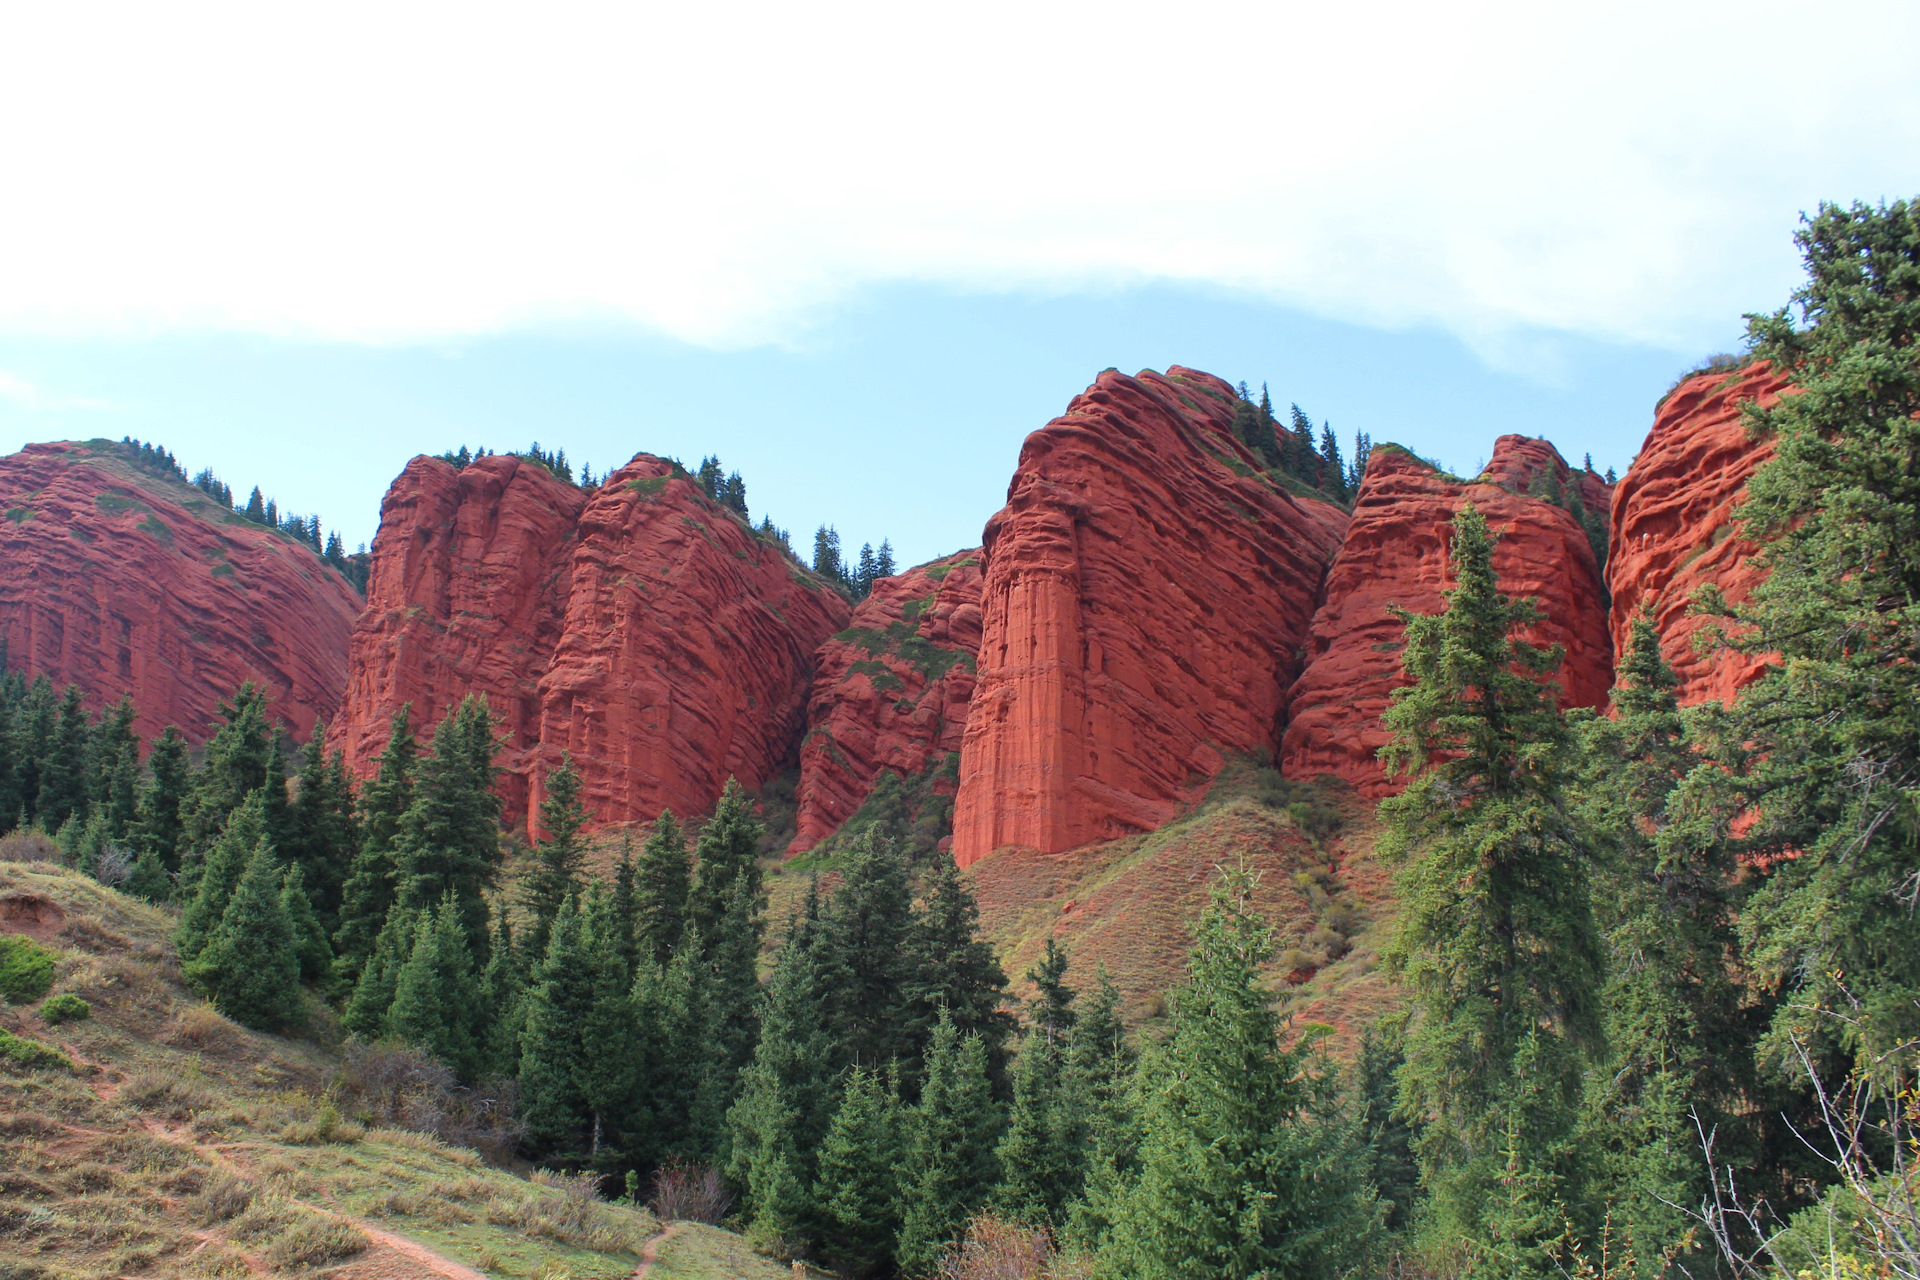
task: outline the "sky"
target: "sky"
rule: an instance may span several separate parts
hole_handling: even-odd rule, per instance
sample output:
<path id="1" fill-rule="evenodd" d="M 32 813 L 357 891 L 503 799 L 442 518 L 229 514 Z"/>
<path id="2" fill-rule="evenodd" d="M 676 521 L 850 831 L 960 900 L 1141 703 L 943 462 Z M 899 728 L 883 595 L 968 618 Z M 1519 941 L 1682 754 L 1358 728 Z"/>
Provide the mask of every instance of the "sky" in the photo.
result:
<path id="1" fill-rule="evenodd" d="M 1468 471 L 1505 431 L 1547 436 L 1574 460 L 1625 470 L 1674 378 L 1706 355 L 1739 347 L 1743 313 L 1784 306 L 1800 274 L 1792 230 L 1820 202 L 1920 196 L 1919 7 L 1910 3 L 1308 4 L 406 4 L 11 6 L 0 18 L 0 452 L 40 439 L 134 435 L 322 520 L 353 544 L 372 538 L 385 485 L 413 453 L 540 442 L 600 471 L 642 450 L 739 469 L 753 509 L 805 539 L 831 521 L 849 548 L 888 537 L 907 564 L 971 544 L 1001 501 L 1024 439 L 1102 370 L 1186 365 L 1269 388 L 1349 440 L 1357 429 Z"/>

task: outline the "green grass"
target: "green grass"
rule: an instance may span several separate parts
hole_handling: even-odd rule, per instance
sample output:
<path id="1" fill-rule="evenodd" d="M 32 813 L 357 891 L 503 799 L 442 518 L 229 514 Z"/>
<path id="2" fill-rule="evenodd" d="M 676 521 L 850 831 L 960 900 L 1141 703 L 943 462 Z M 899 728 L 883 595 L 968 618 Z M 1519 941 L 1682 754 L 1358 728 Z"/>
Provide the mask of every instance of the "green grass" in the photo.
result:
<path id="1" fill-rule="evenodd" d="M 0 935 L 0 997 L 12 1004 L 23 1004 L 40 1000 L 51 987 L 57 955 L 24 936 Z"/>

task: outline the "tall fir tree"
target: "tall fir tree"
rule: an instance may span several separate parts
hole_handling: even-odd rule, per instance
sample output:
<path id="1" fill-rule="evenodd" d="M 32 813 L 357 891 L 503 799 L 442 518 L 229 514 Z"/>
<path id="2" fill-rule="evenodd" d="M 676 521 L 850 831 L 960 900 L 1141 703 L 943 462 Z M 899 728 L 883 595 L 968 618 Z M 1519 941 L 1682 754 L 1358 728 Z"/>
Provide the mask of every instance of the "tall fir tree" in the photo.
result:
<path id="1" fill-rule="evenodd" d="M 191 774 L 185 738 L 170 724 L 155 741 L 147 761 L 148 777 L 139 797 L 136 841 L 143 853 L 150 853 L 169 874 L 179 869 L 183 834 L 182 810 L 188 798 Z"/>
<path id="2" fill-rule="evenodd" d="M 356 983 L 384 927 L 395 898 L 395 841 L 403 815 L 411 808 L 417 744 L 410 728 L 411 704 L 403 704 L 391 719 L 389 736 L 374 779 L 363 788 L 360 797 L 361 843 L 342 888 L 340 920 L 335 936 L 336 961 L 343 983 Z"/>
<path id="3" fill-rule="evenodd" d="M 643 847 L 635 875 L 636 937 L 642 952 L 650 956 L 653 965 L 665 967 L 687 930 L 691 871 L 684 835 L 670 808 L 657 818 Z"/>
<path id="4" fill-rule="evenodd" d="M 69 685 L 59 704 L 52 737 L 40 775 L 39 793 L 36 805 L 37 817 L 44 829 L 50 832 L 57 831 L 76 818 L 84 821 L 88 800 L 88 752 L 89 722 L 81 692 L 76 685 Z"/>
<path id="5" fill-rule="evenodd" d="M 242 684 L 231 701 L 219 703 L 218 710 L 223 722 L 207 742 L 203 765 L 195 777 L 190 798 L 182 811 L 185 847 L 198 853 L 208 848 L 233 811 L 265 783 L 273 739 L 266 714 L 266 698 L 259 686 L 250 681 Z"/>
<path id="6" fill-rule="evenodd" d="M 979 936 L 977 901 L 950 856 L 939 855 L 929 869 L 923 889 L 923 909 L 916 914 L 914 932 L 909 941 L 910 974 L 903 1029 L 909 1049 L 908 1067 L 915 1067 L 931 1046 L 935 1026 L 943 1018 L 950 1018 L 963 1033 L 979 1034 L 985 1047 L 990 1076 L 1004 1096 L 1006 1076 L 1006 1043 L 1016 1026 L 1013 1016 L 1004 1007 L 1007 979 L 988 943 Z M 917 1076 L 909 1075 L 909 1096 L 917 1086 Z"/>
<path id="7" fill-rule="evenodd" d="M 834 1031 L 838 1057 L 835 1066 L 854 1061 L 879 1070 L 892 1061 L 916 1056 L 921 1047 L 913 1042 L 908 1008 L 916 958 L 910 949 L 916 924 L 905 862 L 891 841 L 870 830 L 855 838 L 845 853 L 840 882 L 826 910 L 819 964 L 828 987 L 827 1015 Z"/>
<path id="8" fill-rule="evenodd" d="M 745 883 L 749 897 L 758 900 L 762 891 L 757 855 L 763 826 L 752 811 L 752 803 L 736 779 L 730 776 L 712 816 L 702 828 L 696 844 L 697 874 L 687 900 L 688 921 L 709 949 L 716 944 L 735 880 Z"/>
<path id="9" fill-rule="evenodd" d="M 339 927 L 343 891 L 358 844 L 351 783 L 340 751 L 329 756 L 325 749 L 325 723 L 317 722 L 302 755 L 297 790 L 291 804 L 291 839 L 288 860 L 300 866 L 317 916 L 330 935 Z"/>
<path id="10" fill-rule="evenodd" d="M 223 913 L 194 958 L 183 966 L 188 983 L 208 997 L 223 1014 L 257 1030 L 277 1031 L 299 1020 L 302 1012 L 299 981 L 300 966 L 294 933 L 282 904 L 284 878 L 282 866 L 263 836 L 250 850 L 244 870 L 225 905 Z"/>
<path id="11" fill-rule="evenodd" d="M 962 1236 L 974 1212 L 985 1205 L 999 1177 L 995 1152 L 1003 1124 L 988 1071 L 987 1044 L 979 1034 L 961 1034 L 953 1020 L 943 1014 L 935 1029 L 920 1097 L 906 1118 L 906 1153 L 902 1168 L 901 1194 L 902 1212 L 896 1261 L 906 1276 L 931 1276 L 948 1244 Z"/>
<path id="12" fill-rule="evenodd" d="M 580 777 L 568 754 L 563 753 L 561 764 L 546 775 L 544 796 L 539 807 L 543 837 L 535 847 L 532 867 L 521 877 L 521 898 L 530 919 L 526 938 L 534 954 L 544 954 L 552 922 L 568 897 L 578 892 L 585 850 L 580 833 L 589 817 L 580 799 Z"/>
<path id="13" fill-rule="evenodd" d="M 1546 1274 L 1562 1227 L 1556 1205 L 1577 1186 L 1576 1154 L 1570 1141 L 1587 1053 L 1597 1045 L 1600 951 L 1589 900 L 1590 846 L 1566 795 L 1573 750 L 1550 677 L 1562 655 L 1513 638 L 1542 616 L 1534 602 L 1501 595 L 1493 564 L 1494 541 L 1478 508 L 1469 502 L 1455 515 L 1450 555 L 1454 585 L 1440 614 L 1398 613 L 1406 625 L 1402 667 L 1411 684 L 1398 690 L 1382 721 L 1394 736 L 1381 753 L 1391 770 L 1415 774 L 1403 793 L 1382 802 L 1382 855 L 1400 864 L 1401 916 L 1385 958 L 1406 989 L 1412 1010 L 1400 1079 L 1404 1106 L 1423 1120 L 1417 1148 L 1435 1235 L 1481 1245 L 1460 1263 L 1466 1274 Z"/>
<path id="14" fill-rule="evenodd" d="M 1076 1011 L 1076 993 L 1065 984 L 1068 954 L 1049 936 L 1040 962 L 1026 975 L 1038 991 L 1030 1005 L 1028 1029 L 1014 1067 L 1012 1108 L 997 1158 L 1004 1177 L 994 1196 L 997 1206 L 1011 1218 L 1037 1226 L 1065 1225 L 1069 1207 L 1083 1191 L 1088 1158 L 1089 1122 L 1085 1100 L 1068 1068 Z"/>
<path id="15" fill-rule="evenodd" d="M 458 904 L 449 895 L 431 911 L 421 911 L 415 918 L 412 942 L 406 959 L 395 974 L 393 999 L 387 1010 L 384 1023 L 386 1034 L 432 1053 L 464 1080 L 476 1079 L 484 1063 L 484 1030 L 473 959 L 463 928 Z"/>
<path id="16" fill-rule="evenodd" d="M 1260 971 L 1273 955 L 1272 931 L 1252 905 L 1255 877 L 1242 866 L 1220 874 L 1196 929 L 1186 985 L 1176 993 L 1170 1037 L 1152 1069 L 1138 1174 L 1125 1188 L 1093 1273 L 1104 1280 L 1210 1280 L 1217 1276 L 1332 1277 L 1350 1274 L 1364 1258 L 1380 1212 L 1364 1176 L 1351 1128 L 1340 1118 L 1330 1070 L 1312 1032 L 1287 1046 Z"/>
<path id="17" fill-rule="evenodd" d="M 498 857 L 500 799 L 493 793 L 495 744 L 491 714 L 483 697 L 469 694 L 436 728 L 431 752 L 420 764 L 411 802 L 393 835 L 395 904 L 417 911 L 431 908 L 450 893 L 456 902 L 472 951 L 483 956 L 487 945 L 488 906 L 484 895 L 493 885 Z"/>
<path id="18" fill-rule="evenodd" d="M 585 1072 L 582 1031 L 590 1015 L 595 994 L 594 974 L 588 961 L 582 916 L 576 899 L 568 899 L 554 922 L 548 949 L 526 994 L 519 1079 L 520 1115 L 527 1128 L 526 1147 L 534 1157 L 578 1162 L 586 1157 L 591 1139 L 591 1108 L 581 1083 Z"/>
<path id="19" fill-rule="evenodd" d="M 257 791 L 233 813 L 198 867 L 175 934 L 177 952 L 184 964 L 195 960 L 221 922 L 231 898 L 256 851 L 268 842 L 264 817 L 265 792 Z"/>
<path id="20" fill-rule="evenodd" d="M 319 983 L 331 977 L 332 953 L 328 937 L 305 889 L 303 872 L 298 864 L 283 864 L 280 904 L 292 934 L 302 982 Z"/>
<path id="21" fill-rule="evenodd" d="M 842 1273 L 857 1280 L 888 1274 L 893 1267 L 899 1229 L 901 1172 L 906 1155 L 904 1127 L 897 1091 L 880 1072 L 857 1066 L 848 1074 L 841 1099 L 819 1150 L 819 1176 L 814 1191 L 819 1216 L 822 1254 Z"/>

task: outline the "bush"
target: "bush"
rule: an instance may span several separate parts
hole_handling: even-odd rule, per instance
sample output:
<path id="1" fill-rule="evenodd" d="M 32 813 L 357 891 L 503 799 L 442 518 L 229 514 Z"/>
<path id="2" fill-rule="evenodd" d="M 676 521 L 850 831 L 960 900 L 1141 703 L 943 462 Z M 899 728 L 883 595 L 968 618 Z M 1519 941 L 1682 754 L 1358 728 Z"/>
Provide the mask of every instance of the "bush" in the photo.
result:
<path id="1" fill-rule="evenodd" d="M 40 1016 L 50 1025 L 57 1025 L 64 1022 L 83 1021 L 90 1017 L 90 1004 L 84 999 L 71 993 L 62 993 L 49 998 L 41 1005 Z"/>
<path id="2" fill-rule="evenodd" d="M 349 1223 L 317 1212 L 310 1212 L 287 1227 L 265 1250 L 266 1260 L 276 1268 L 289 1271 L 324 1266 L 355 1255 L 367 1249 L 371 1242 L 366 1234 Z"/>
<path id="3" fill-rule="evenodd" d="M 511 1154 L 525 1130 L 516 1117 L 517 1099 L 513 1081 L 494 1081 L 475 1088 L 461 1088 L 452 1072 L 429 1053 L 398 1042 L 371 1044 L 355 1041 L 347 1046 L 341 1071 L 335 1082 L 335 1093 L 345 1111 L 366 1125 L 391 1127 L 429 1135 L 456 1146 L 472 1148 L 499 1160 Z"/>
<path id="4" fill-rule="evenodd" d="M 718 1170 L 708 1166 L 686 1165 L 674 1160 L 657 1171 L 654 1180 L 654 1191 L 648 1205 L 662 1221 L 685 1220 L 717 1225 L 732 1207 L 733 1198 Z"/>
<path id="5" fill-rule="evenodd" d="M 30 1003 L 44 997 L 52 983 L 55 955 L 27 938 L 19 935 L 0 935 L 0 997 L 15 1005 Z"/>
<path id="6" fill-rule="evenodd" d="M 54 841 L 39 830 L 29 828 L 16 830 L 0 839 L 0 862 L 50 862 L 64 864 L 66 860 L 65 855 Z"/>
<path id="7" fill-rule="evenodd" d="M 73 1064 L 59 1051 L 37 1041 L 0 1030 L 0 1062 L 16 1070 L 73 1070 Z"/>

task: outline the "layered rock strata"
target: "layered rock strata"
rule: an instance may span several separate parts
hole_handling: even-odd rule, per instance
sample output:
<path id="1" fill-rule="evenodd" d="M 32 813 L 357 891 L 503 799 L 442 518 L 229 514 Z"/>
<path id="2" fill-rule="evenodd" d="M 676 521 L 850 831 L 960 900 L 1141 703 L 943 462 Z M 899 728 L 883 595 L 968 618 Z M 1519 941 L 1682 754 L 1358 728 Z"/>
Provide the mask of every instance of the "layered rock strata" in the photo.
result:
<path id="1" fill-rule="evenodd" d="M 962 750 L 952 850 L 962 866 L 1003 845 L 1051 853 L 1158 827 L 1198 794 L 1232 754 L 1268 754 L 1279 744 L 1284 693 L 1296 674 L 1322 577 L 1345 531 L 1348 516 L 1336 504 L 1294 493 L 1262 472 L 1230 430 L 1235 398 L 1227 382 L 1177 367 L 1132 378 L 1109 370 L 1072 402 L 1065 414 L 1026 439 L 1005 507 L 986 526 L 979 671 Z"/>
<path id="2" fill-rule="evenodd" d="M 1715 699 L 1728 702 L 1763 670 L 1765 658 L 1721 649 L 1697 652 L 1694 638 L 1712 619 L 1687 614 L 1692 593 L 1704 586 L 1717 586 L 1729 603 L 1742 603 L 1762 576 L 1751 558 L 1757 546 L 1739 534 L 1734 513 L 1750 477 L 1773 453 L 1772 440 L 1750 436 L 1740 414 L 1743 403 L 1774 404 L 1787 387 L 1785 379 L 1762 363 L 1736 371 L 1701 373 L 1682 382 L 1661 404 L 1651 431 L 1616 493 L 1612 508 L 1608 575 L 1614 603 L 1613 630 L 1616 653 L 1625 653 L 1634 616 L 1644 608 L 1652 611 L 1665 654 L 1680 680 L 1679 696 L 1685 705 Z"/>
<path id="3" fill-rule="evenodd" d="M 138 708 L 137 732 L 150 737 L 171 723 L 194 742 L 210 736 L 220 704 L 244 681 L 256 681 L 269 695 L 269 711 L 302 738 L 339 707 L 346 682 L 348 637 L 362 597 L 305 542 L 236 514 L 192 485 L 136 467 L 120 445 L 102 441 L 34 444 L 0 461 L 0 634 L 11 669 L 82 688 L 94 710 L 126 693 Z"/>
<path id="4" fill-rule="evenodd" d="M 1376 446 L 1357 496 L 1349 531 L 1325 583 L 1324 602 L 1313 619 L 1306 667 L 1289 694 L 1289 719 L 1280 756 L 1283 774 L 1303 781 L 1328 774 L 1347 780 L 1368 798 L 1393 793 L 1399 785 L 1386 776 L 1375 754 L 1388 738 L 1379 722 L 1402 678 L 1399 655 L 1404 628 L 1389 606 L 1425 613 L 1436 612 L 1449 585 L 1448 554 L 1452 518 L 1463 503 L 1473 501 L 1500 539 L 1494 557 L 1502 588 L 1510 596 L 1536 596 L 1546 617 L 1523 637 L 1535 644 L 1561 644 L 1567 653 L 1557 678 L 1567 706 L 1604 706 L 1612 681 L 1612 649 L 1605 592 L 1587 532 L 1564 506 L 1525 493 L 1540 468 L 1556 466 L 1564 481 L 1566 466 L 1545 442 L 1507 435 L 1499 441 L 1485 476 L 1502 476 L 1511 486 L 1452 478 L 1394 445 Z"/>
<path id="5" fill-rule="evenodd" d="M 860 808 L 885 770 L 909 779 L 939 765 L 949 754 L 960 751 L 975 682 L 976 657 L 981 640 L 981 554 L 976 548 L 877 581 L 868 597 L 855 608 L 849 627 L 828 640 L 817 653 L 807 720 L 808 730 L 800 752 L 797 833 L 790 850 L 802 852 L 834 832 Z"/>

